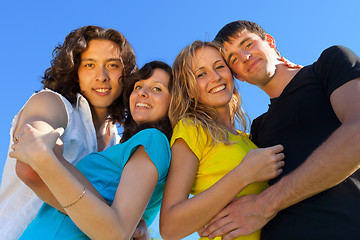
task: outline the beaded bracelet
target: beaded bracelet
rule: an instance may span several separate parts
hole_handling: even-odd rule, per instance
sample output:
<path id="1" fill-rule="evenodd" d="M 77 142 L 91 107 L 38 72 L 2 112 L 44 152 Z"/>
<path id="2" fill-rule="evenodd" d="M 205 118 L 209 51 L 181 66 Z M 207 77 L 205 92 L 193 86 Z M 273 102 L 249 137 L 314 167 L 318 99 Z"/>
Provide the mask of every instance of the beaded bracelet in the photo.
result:
<path id="1" fill-rule="evenodd" d="M 86 192 L 85 186 L 84 189 L 81 195 L 77 198 L 71 203 L 65 206 L 61 206 L 65 209 L 66 208 L 68 208 L 74 205 L 82 198 L 83 198 Z"/>

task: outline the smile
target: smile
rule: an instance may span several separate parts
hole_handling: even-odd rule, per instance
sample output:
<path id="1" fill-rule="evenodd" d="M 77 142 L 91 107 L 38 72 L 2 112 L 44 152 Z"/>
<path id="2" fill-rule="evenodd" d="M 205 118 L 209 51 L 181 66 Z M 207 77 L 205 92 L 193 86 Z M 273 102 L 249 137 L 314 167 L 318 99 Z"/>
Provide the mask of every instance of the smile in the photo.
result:
<path id="1" fill-rule="evenodd" d="M 99 89 L 95 89 L 93 90 L 99 93 L 104 93 L 109 91 L 111 89 L 107 88 L 97 88 Z"/>
<path id="2" fill-rule="evenodd" d="M 252 71 L 257 64 L 259 63 L 260 59 L 257 59 L 255 60 L 250 64 L 248 68 L 248 72 Z"/>
<path id="3" fill-rule="evenodd" d="M 151 106 L 149 104 L 145 103 L 136 103 L 136 105 L 134 106 L 138 107 L 147 108 L 151 108 Z"/>
<path id="4" fill-rule="evenodd" d="M 216 93 L 221 91 L 225 89 L 227 87 L 225 85 L 221 85 L 221 86 L 216 87 L 210 90 L 210 93 Z"/>

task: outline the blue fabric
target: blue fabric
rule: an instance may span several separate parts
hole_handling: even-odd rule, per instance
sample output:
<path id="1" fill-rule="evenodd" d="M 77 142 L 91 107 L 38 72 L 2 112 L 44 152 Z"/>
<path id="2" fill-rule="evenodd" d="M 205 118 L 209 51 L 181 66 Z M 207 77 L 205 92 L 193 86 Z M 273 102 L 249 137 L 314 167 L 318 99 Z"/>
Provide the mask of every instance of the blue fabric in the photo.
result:
<path id="1" fill-rule="evenodd" d="M 125 165 L 138 146 L 142 145 L 156 167 L 158 171 L 159 176 L 157 185 L 151 197 L 143 216 L 147 224 L 151 224 L 159 211 L 166 178 L 170 162 L 171 154 L 168 140 L 165 135 L 156 129 L 146 129 L 141 131 L 124 143 L 113 146 L 102 152 L 96 152 L 92 153 L 80 160 L 76 166 L 89 180 L 104 198 L 111 204 L 113 200 L 121 177 L 122 171 Z M 21 240 L 27 239 L 31 240 L 36 239 L 89 239 L 72 221 L 68 216 L 60 212 L 47 204 L 44 203 L 37 216 L 31 223 L 21 237 Z"/>

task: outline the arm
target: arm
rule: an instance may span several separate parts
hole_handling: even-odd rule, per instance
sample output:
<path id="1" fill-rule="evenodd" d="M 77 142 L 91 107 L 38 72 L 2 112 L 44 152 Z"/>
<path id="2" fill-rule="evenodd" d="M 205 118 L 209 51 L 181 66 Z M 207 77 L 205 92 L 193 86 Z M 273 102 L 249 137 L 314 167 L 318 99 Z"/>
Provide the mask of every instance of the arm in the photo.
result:
<path id="1" fill-rule="evenodd" d="M 52 93 L 47 92 L 43 92 L 32 96 L 20 113 L 18 121 L 14 131 L 14 136 L 20 136 L 22 133 L 24 125 L 30 123 L 37 129 L 43 132 L 47 132 L 51 131 L 55 128 L 61 127 L 66 128 L 67 124 L 67 114 L 64 105 L 58 96 Z M 16 166 L 16 174 L 28 187 L 32 189 L 39 198 L 51 205 L 58 208 L 59 204 L 36 172 L 28 165 L 20 161 L 17 161 Z M 54 152 L 60 157 L 62 157 L 62 144 L 60 140 L 54 148 Z"/>
<path id="2" fill-rule="evenodd" d="M 330 99 L 333 108 L 335 112 L 342 124 L 326 141 L 313 152 L 303 164 L 294 171 L 288 175 L 283 177 L 279 182 L 270 187 L 260 194 L 255 196 L 244 196 L 226 208 L 221 212 L 211 221 L 212 225 L 203 232 L 201 236 L 208 236 L 211 238 L 231 232 L 223 240 L 231 239 L 240 235 L 246 235 L 261 228 L 269 221 L 280 211 L 307 198 L 332 187 L 343 181 L 360 167 L 360 128 L 360 78 L 356 78 L 340 87 L 333 92 Z"/>
<path id="3" fill-rule="evenodd" d="M 59 127 L 66 128 L 67 124 L 67 114 L 63 103 L 57 95 L 47 92 L 42 92 L 32 97 L 21 112 L 17 125 L 14 131 L 14 136 L 21 136 L 23 133 L 23 126 L 29 123 L 38 130 L 45 133 L 49 132 Z M 41 199 L 50 205 L 65 213 L 61 206 L 38 174 L 27 164 L 17 160 L 16 167 L 16 173 L 21 180 Z M 59 140 L 53 148 L 54 153 L 64 166 L 66 166 L 78 179 L 82 181 L 87 188 L 98 195 L 98 197 L 102 199 L 101 195 L 97 193 L 95 189 L 81 173 L 71 164 L 63 158 L 62 151 L 62 142 Z"/>
<path id="4" fill-rule="evenodd" d="M 266 149 L 258 149 L 250 151 L 241 163 L 210 188 L 189 199 L 188 198 L 196 173 L 199 161 L 195 154 L 193 153 L 183 139 L 177 139 L 172 147 L 172 157 L 171 164 L 165 188 L 160 217 L 160 228 L 161 234 L 164 239 L 180 239 L 194 232 L 199 229 L 205 224 L 219 211 L 223 208 L 244 188 L 249 184 L 254 182 L 267 180 L 276 176 L 281 173 L 283 154 L 276 154 L 283 149 L 280 145 Z"/>
<path id="5" fill-rule="evenodd" d="M 136 227 L 140 220 L 158 180 L 158 173 L 156 168 L 142 146 L 135 151 L 124 168 L 122 175 L 112 206 L 109 206 L 91 192 L 86 191 L 82 198 L 73 205 L 65 208 L 66 212 L 81 230 L 92 239 L 129 239 L 132 235 Z M 83 184 L 74 177 L 58 160 L 52 151 L 52 145 L 58 136 L 57 130 L 46 134 L 40 133 L 30 126 L 24 126 L 25 133 L 20 139 L 19 143 L 15 145 L 15 151 L 9 153 L 14 157 L 22 161 L 23 160 L 35 170 L 45 183 L 62 206 L 68 205 L 81 196 L 84 189 Z M 33 138 L 29 138 L 29 136 L 33 135 Z"/>

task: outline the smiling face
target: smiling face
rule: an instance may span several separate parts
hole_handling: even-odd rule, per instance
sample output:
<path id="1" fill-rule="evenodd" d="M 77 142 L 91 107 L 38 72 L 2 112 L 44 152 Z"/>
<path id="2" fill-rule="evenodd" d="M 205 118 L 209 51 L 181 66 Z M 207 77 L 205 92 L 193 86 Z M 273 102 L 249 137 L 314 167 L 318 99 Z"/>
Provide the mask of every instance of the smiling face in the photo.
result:
<path id="1" fill-rule="evenodd" d="M 224 42 L 223 45 L 225 49 L 225 58 L 229 66 L 237 78 L 242 79 L 251 84 L 263 87 L 268 84 L 275 74 L 277 60 L 278 56 L 274 49 L 275 45 L 274 39 L 270 35 L 266 35 L 266 40 L 262 40 L 259 36 L 246 30 L 241 32 L 237 38 L 232 38 L 230 42 Z"/>
<path id="2" fill-rule="evenodd" d="M 109 106 L 122 94 L 122 85 L 121 78 L 123 70 L 122 62 L 120 56 L 120 50 L 117 44 L 108 40 L 91 40 L 88 45 L 88 48 L 81 55 L 81 62 L 78 71 L 79 84 L 81 91 L 81 93 L 89 102 L 93 111 L 107 111 Z"/>
<path id="3" fill-rule="evenodd" d="M 224 107 L 228 107 L 230 101 L 234 90 L 234 82 L 231 71 L 226 64 L 219 51 L 215 47 L 206 46 L 206 47 L 197 49 L 193 60 L 194 64 L 193 69 L 192 69 L 196 79 L 199 101 L 202 104 L 214 107 L 215 109 Z"/>
<path id="4" fill-rule="evenodd" d="M 170 78 L 169 74 L 160 68 L 156 68 L 153 72 L 152 76 L 148 79 L 137 81 L 131 94 L 129 103 L 130 105 L 130 110 L 132 117 L 137 124 L 147 123 L 151 122 L 155 122 L 167 116 L 168 111 L 171 97 L 169 90 L 169 84 Z"/>

